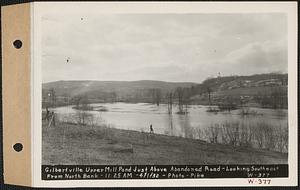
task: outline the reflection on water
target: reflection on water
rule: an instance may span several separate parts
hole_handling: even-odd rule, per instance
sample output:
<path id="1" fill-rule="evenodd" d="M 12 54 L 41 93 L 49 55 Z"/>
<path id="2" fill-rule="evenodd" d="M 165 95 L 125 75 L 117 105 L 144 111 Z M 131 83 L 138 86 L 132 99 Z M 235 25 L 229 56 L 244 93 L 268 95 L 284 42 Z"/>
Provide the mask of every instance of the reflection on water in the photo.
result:
<path id="1" fill-rule="evenodd" d="M 166 118 L 166 121 L 165 121 L 168 125 L 166 127 L 164 134 L 173 136 L 177 134 L 174 133 L 173 118 L 173 114 L 168 114 L 168 116 L 164 118 Z"/>
<path id="2" fill-rule="evenodd" d="M 168 114 L 167 105 L 163 105 L 158 106 L 150 104 L 144 103 L 130 104 L 132 103 L 105 103 L 101 104 L 91 104 L 95 109 L 108 110 L 106 111 L 87 111 L 93 115 L 96 123 L 99 124 L 105 123 L 116 128 L 140 131 L 149 132 L 150 128 L 150 124 L 152 124 L 155 133 L 192 138 L 197 138 L 201 132 L 199 129 L 204 129 L 214 125 L 232 121 L 239 122 L 248 125 L 250 122 L 252 125 L 258 122 L 265 122 L 273 126 L 287 126 L 287 110 L 277 110 L 269 109 L 251 108 L 251 110 L 257 114 L 243 116 L 239 114 L 241 110 L 236 110 L 229 112 L 215 113 L 207 112 L 208 107 L 200 105 L 189 105 L 189 114 L 183 115 L 174 113 L 177 109 L 175 105 L 173 114 Z M 76 110 L 72 109 L 72 106 L 67 106 L 63 107 L 60 107 L 53 109 L 57 114 L 59 119 L 72 122 L 75 122 L 73 117 L 76 113 Z"/>

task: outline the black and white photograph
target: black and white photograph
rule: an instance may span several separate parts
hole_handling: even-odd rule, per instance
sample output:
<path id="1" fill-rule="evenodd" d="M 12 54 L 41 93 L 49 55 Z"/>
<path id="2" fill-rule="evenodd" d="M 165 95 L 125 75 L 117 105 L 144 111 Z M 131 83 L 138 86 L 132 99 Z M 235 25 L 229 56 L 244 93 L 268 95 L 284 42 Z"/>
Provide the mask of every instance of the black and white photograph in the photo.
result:
<path id="1" fill-rule="evenodd" d="M 113 166 L 146 165 L 156 166 L 237 165 L 288 165 L 289 152 L 288 76 L 288 17 L 286 13 L 275 12 L 241 13 L 117 13 L 105 14 L 85 11 L 83 15 L 79 10 L 77 14 L 43 14 L 40 27 L 41 43 L 42 109 L 41 116 L 42 145 L 41 164 L 49 166 L 70 165 L 76 166 L 89 165 Z M 66 6 L 63 12 L 73 11 Z"/>
<path id="2" fill-rule="evenodd" d="M 42 66 L 43 82 L 42 86 L 43 126 L 43 163 L 48 164 L 215 164 L 223 163 L 256 164 L 271 164 L 287 163 L 288 132 L 287 97 L 287 42 L 286 15 L 282 14 L 132 14 L 118 15 L 103 15 L 59 18 L 52 15 L 43 18 L 43 36 L 42 41 L 43 49 Z"/>

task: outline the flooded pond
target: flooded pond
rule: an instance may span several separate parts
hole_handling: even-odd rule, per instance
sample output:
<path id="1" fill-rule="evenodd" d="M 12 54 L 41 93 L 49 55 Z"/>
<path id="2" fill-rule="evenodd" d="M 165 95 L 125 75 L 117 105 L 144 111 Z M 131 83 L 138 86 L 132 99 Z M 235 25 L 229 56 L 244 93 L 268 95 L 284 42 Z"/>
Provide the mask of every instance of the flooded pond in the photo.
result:
<path id="1" fill-rule="evenodd" d="M 237 110 L 214 113 L 212 112 L 207 112 L 209 106 L 197 105 L 189 105 L 188 110 L 188 114 L 183 114 L 183 115 L 175 113 L 177 111 L 177 107 L 173 105 L 173 114 L 168 114 L 167 105 L 163 104 L 158 106 L 146 103 L 99 103 L 91 105 L 94 109 L 93 111 L 85 111 L 93 115 L 93 122 L 100 125 L 104 123 L 109 126 L 121 129 L 126 129 L 144 132 L 149 132 L 151 123 L 155 133 L 170 135 L 174 136 L 189 137 L 195 138 L 194 135 L 196 129 L 204 129 L 217 124 L 222 124 L 226 122 L 237 122 L 245 124 L 250 124 L 254 125 L 259 122 L 264 122 L 272 126 L 287 126 L 288 119 L 287 114 L 287 110 L 261 109 L 262 108 L 250 108 L 250 112 L 255 114 L 244 115 L 240 114 L 241 110 Z M 57 107 L 53 109 L 59 119 L 68 122 L 76 122 L 75 116 L 78 110 L 72 108 L 73 106 Z"/>

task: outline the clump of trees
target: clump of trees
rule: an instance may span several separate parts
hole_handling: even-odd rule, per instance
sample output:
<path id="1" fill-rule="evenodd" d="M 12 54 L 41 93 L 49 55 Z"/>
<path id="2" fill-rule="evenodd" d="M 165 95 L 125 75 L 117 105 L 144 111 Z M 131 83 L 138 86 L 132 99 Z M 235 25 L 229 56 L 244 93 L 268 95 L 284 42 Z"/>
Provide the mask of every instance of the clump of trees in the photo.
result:
<path id="1" fill-rule="evenodd" d="M 274 126 L 264 122 L 260 122 L 253 124 L 248 124 L 248 125 L 234 121 L 230 122 L 226 122 L 219 124 L 215 124 L 211 126 L 204 130 L 199 129 L 198 132 L 199 138 L 207 141 L 211 143 L 215 143 L 228 144 L 232 146 L 248 147 L 252 147 L 269 150 L 283 152 L 288 152 L 288 126 Z"/>
<path id="2" fill-rule="evenodd" d="M 179 87 L 172 91 L 171 91 L 163 93 L 161 89 L 155 88 L 157 89 L 151 89 L 150 92 L 151 96 L 151 100 L 152 104 L 156 104 L 158 106 L 162 103 L 168 104 L 167 105 L 167 112 L 170 114 L 174 113 L 173 112 L 173 106 L 176 104 L 178 108 L 178 111 L 175 113 L 182 114 L 187 114 L 188 112 L 188 107 L 190 103 L 190 96 L 192 95 L 189 88 L 183 88 Z"/>
<path id="3" fill-rule="evenodd" d="M 190 103 L 190 96 L 191 96 L 189 92 L 188 88 L 182 88 L 180 87 L 176 89 L 175 94 L 177 95 L 178 105 L 178 112 L 176 113 L 181 114 L 187 114 L 188 112 L 188 107 Z"/>
<path id="4" fill-rule="evenodd" d="M 270 91 L 272 92 L 260 93 L 255 97 L 256 102 L 262 105 L 262 107 L 277 109 L 287 108 L 288 104 L 287 92 L 281 88 L 279 87 L 271 89 L 273 90 Z"/>
<path id="5" fill-rule="evenodd" d="M 237 98 L 232 96 L 228 96 L 224 97 L 224 101 L 223 99 L 224 102 L 220 103 L 218 103 L 218 107 L 220 111 L 229 111 L 237 109 L 237 102 L 241 101 Z"/>
<path id="6" fill-rule="evenodd" d="M 157 105 L 158 106 L 159 106 L 162 98 L 162 94 L 161 89 L 157 88 L 153 89 L 151 89 L 152 103 Z"/>
<path id="7" fill-rule="evenodd" d="M 83 95 L 85 96 L 80 96 L 76 97 L 74 101 L 75 101 L 76 116 L 77 124 L 83 125 L 94 124 L 94 118 L 93 114 L 92 114 L 87 111 L 92 110 L 92 108 L 89 104 L 88 98 L 87 95 Z"/>
<path id="8" fill-rule="evenodd" d="M 219 142 L 218 137 L 219 139 L 219 126 L 217 125 L 213 125 L 211 126 L 207 129 L 206 129 L 204 133 L 206 137 L 210 143 L 217 143 Z"/>
<path id="9" fill-rule="evenodd" d="M 280 127 L 275 127 L 263 122 L 261 122 L 255 127 L 254 128 L 254 134 L 256 142 L 259 148 L 264 148 L 270 150 L 276 150 L 282 152 L 287 152 L 288 148 L 288 127 L 278 126 Z"/>

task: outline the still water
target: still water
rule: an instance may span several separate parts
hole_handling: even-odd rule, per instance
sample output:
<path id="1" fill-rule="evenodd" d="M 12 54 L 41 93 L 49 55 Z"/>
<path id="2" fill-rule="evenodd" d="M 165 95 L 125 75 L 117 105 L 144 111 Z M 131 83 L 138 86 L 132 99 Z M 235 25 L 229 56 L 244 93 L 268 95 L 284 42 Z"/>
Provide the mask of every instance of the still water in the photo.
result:
<path id="1" fill-rule="evenodd" d="M 250 108 L 251 111 L 256 114 L 244 116 L 240 114 L 241 110 L 236 110 L 229 112 L 226 111 L 217 113 L 207 112 L 209 106 L 197 105 L 190 105 L 188 108 L 188 114 L 176 114 L 177 107 L 173 105 L 173 114 L 168 114 L 167 105 L 163 104 L 158 106 L 146 103 L 138 103 L 134 104 L 130 103 L 99 103 L 90 105 L 95 109 L 92 111 L 86 111 L 93 115 L 93 122 L 100 125 L 104 123 L 109 126 L 121 129 L 126 129 L 147 132 L 150 130 L 150 124 L 152 124 L 155 133 L 177 136 L 188 137 L 191 135 L 191 131 L 199 129 L 204 129 L 216 124 L 221 124 L 225 122 L 242 122 L 245 124 L 254 124 L 258 122 L 265 122 L 274 126 L 287 126 L 288 117 L 287 116 L 287 110 L 262 109 L 260 108 Z M 59 107 L 52 110 L 57 114 L 59 120 L 74 122 L 74 118 L 78 110 L 71 108 L 74 106 L 67 106 L 63 107 Z"/>

